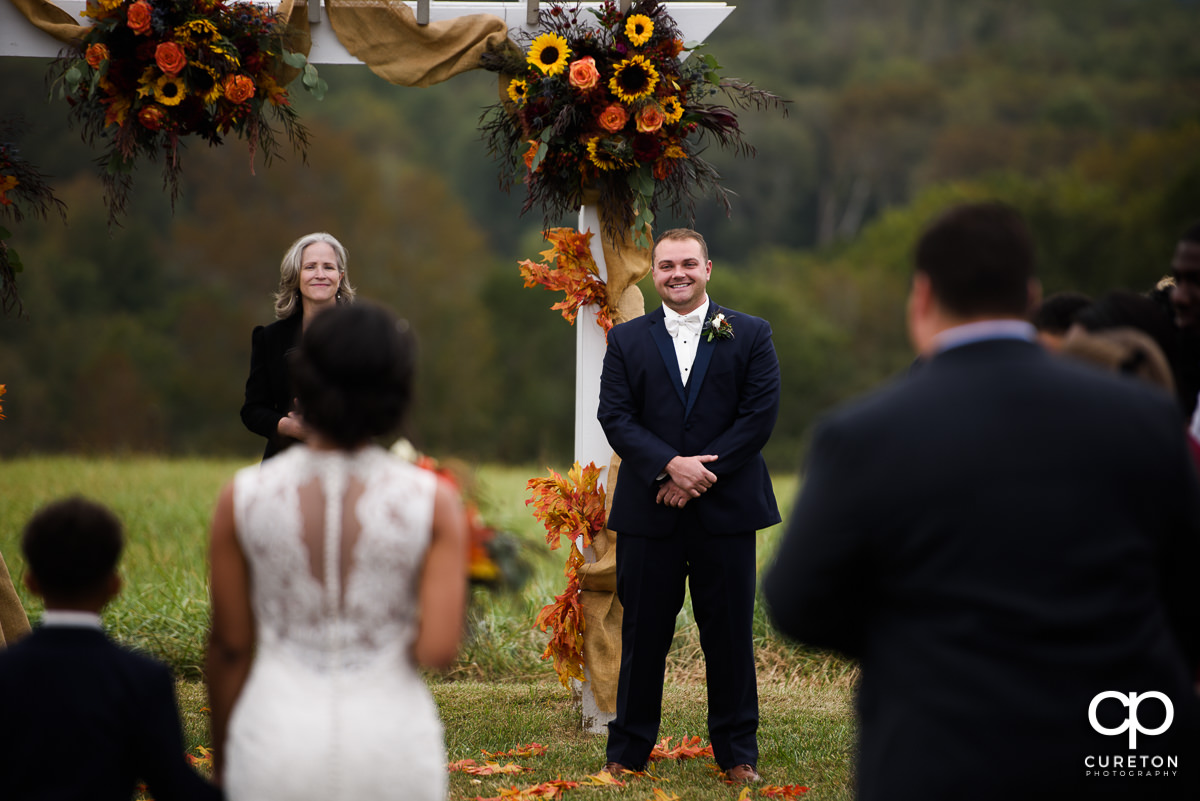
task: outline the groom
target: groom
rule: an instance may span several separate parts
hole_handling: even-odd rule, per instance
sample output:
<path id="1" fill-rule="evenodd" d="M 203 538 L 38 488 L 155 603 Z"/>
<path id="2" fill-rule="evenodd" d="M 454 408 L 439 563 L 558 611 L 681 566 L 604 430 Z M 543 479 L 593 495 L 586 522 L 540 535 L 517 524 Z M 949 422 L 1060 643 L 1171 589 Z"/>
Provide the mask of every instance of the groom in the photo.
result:
<path id="1" fill-rule="evenodd" d="M 619 534 L 616 562 L 618 596 L 624 608 L 616 716 L 609 726 L 606 772 L 644 769 L 656 742 L 660 722 L 665 660 L 688 583 L 706 662 L 709 710 L 708 725 L 714 756 L 729 782 L 756 782 L 758 712 L 752 625 L 755 590 L 755 532 L 781 520 L 762 453 L 778 414 L 780 377 L 768 322 L 715 305 L 705 291 L 713 269 L 702 235 L 686 228 L 662 233 L 653 252 L 652 278 L 663 308 L 617 326 L 609 334 L 602 374 L 598 418 L 612 447 L 622 460 L 607 527 Z"/>

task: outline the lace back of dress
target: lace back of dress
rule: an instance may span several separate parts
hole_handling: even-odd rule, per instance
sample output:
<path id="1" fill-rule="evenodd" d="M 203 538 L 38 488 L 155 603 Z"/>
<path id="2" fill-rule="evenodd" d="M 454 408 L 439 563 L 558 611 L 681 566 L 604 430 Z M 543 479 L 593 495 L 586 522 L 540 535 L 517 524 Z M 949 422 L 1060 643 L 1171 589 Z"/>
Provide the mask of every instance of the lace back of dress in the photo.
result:
<path id="1" fill-rule="evenodd" d="M 363 530 L 354 510 L 365 486 L 359 477 L 348 475 L 342 464 L 331 463 L 319 474 L 300 487 L 300 503 L 302 527 L 301 538 L 313 579 L 322 587 L 324 613 L 332 619 L 340 618 L 345 608 L 345 590 L 354 567 L 355 549 Z"/>

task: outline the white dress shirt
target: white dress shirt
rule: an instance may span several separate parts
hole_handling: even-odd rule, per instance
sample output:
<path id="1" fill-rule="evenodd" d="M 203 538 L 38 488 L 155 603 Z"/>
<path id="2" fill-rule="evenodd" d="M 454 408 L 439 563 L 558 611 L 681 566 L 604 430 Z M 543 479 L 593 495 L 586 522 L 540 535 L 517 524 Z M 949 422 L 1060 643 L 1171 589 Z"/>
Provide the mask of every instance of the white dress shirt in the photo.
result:
<path id="1" fill-rule="evenodd" d="M 98 614 L 79 610 L 60 610 L 48 609 L 43 612 L 40 624 L 45 627 L 76 627 L 93 628 L 97 630 L 102 630 L 101 619 Z"/>
<path id="2" fill-rule="evenodd" d="M 674 346 L 682 381 L 686 385 L 688 381 L 698 348 L 700 337 L 710 304 L 707 294 L 701 305 L 687 315 L 681 315 L 664 305 L 663 309 L 666 320 L 679 320 L 681 323 L 677 334 L 673 335 Z M 697 321 L 691 331 L 682 324 L 685 319 Z M 669 332 L 674 324 L 668 324 Z"/>

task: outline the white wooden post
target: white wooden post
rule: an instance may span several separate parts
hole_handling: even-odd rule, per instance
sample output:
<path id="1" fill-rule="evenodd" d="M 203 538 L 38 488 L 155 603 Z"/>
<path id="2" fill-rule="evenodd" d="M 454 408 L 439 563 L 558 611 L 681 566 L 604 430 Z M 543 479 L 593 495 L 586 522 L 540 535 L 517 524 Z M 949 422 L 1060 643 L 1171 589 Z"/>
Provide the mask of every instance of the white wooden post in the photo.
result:
<path id="1" fill-rule="evenodd" d="M 613 451 L 597 419 L 601 372 L 606 346 L 606 338 L 603 329 L 595 323 L 596 305 L 592 304 L 581 308 L 576 320 L 575 444 L 574 451 L 575 461 L 582 465 L 593 462 L 601 468 L 600 485 L 607 487 L 607 470 Z M 607 724 L 616 716 L 598 709 L 592 689 L 590 669 L 585 665 L 585 673 L 590 681 L 576 684 L 575 688 L 580 695 L 582 728 L 591 734 L 607 734 Z M 603 235 L 597 205 L 585 205 L 580 208 L 578 230 L 584 232 L 591 231 L 590 249 L 599 271 L 599 277 L 607 283 L 608 277 L 601 239 Z M 584 552 L 585 559 L 591 563 L 596 558 L 588 547 Z"/>

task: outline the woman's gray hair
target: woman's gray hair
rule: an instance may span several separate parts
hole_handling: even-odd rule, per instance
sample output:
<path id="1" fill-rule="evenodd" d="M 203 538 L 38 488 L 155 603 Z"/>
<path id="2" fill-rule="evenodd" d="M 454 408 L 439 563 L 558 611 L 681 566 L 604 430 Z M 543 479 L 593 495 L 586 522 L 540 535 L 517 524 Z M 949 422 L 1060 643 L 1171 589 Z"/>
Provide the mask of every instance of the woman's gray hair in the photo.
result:
<path id="1" fill-rule="evenodd" d="M 315 243 L 325 243 L 330 245 L 335 252 L 339 273 L 341 277 L 336 302 L 343 304 L 352 303 L 357 292 L 350 283 L 347 272 L 347 250 L 334 236 L 324 232 L 317 232 L 304 235 L 293 242 L 285 254 L 280 265 L 280 278 L 279 287 L 275 294 L 275 314 L 277 319 L 283 319 L 301 311 L 299 287 L 303 252 L 306 247 Z"/>

